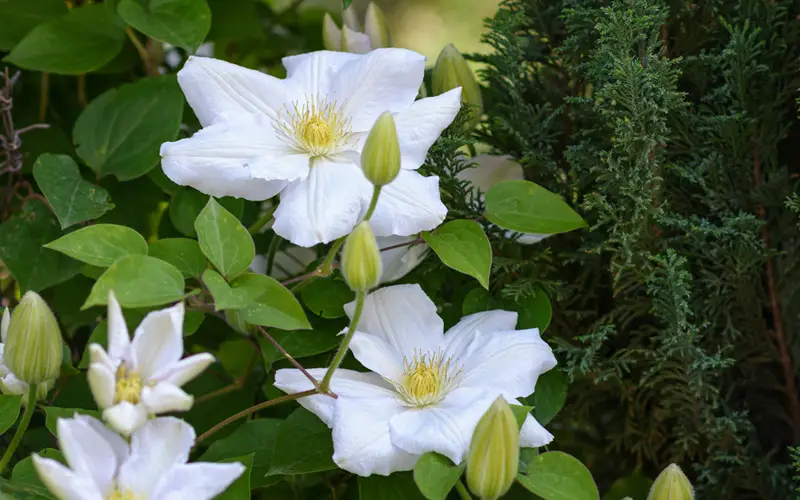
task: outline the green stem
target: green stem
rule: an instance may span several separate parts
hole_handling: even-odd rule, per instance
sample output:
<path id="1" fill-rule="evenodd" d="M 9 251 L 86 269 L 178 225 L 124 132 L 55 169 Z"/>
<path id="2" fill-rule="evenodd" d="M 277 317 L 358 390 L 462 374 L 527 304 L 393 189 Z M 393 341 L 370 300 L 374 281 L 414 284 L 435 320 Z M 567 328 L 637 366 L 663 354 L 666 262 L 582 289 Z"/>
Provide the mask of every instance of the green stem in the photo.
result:
<path id="1" fill-rule="evenodd" d="M 472 497 L 463 483 L 460 479 L 459 479 L 455 486 L 457 492 L 462 500 L 472 500 Z"/>
<path id="2" fill-rule="evenodd" d="M 374 213 L 381 190 L 381 186 L 375 186 L 373 192 L 372 198 L 367 212 L 364 218 L 365 221 L 368 221 Z"/>
<path id="3" fill-rule="evenodd" d="M 344 243 L 347 236 L 342 236 L 334 242 L 325 259 L 319 268 L 320 274 L 322 276 L 327 276 L 331 274 L 333 262 L 339 250 Z"/>
<path id="4" fill-rule="evenodd" d="M 266 255 L 266 269 L 265 274 L 269 277 L 272 273 L 274 265 L 275 257 L 280 246 L 282 238 L 276 234 L 274 234 L 272 239 L 269 244 Z"/>
<path id="5" fill-rule="evenodd" d="M 266 210 L 266 212 L 253 224 L 248 228 L 248 232 L 252 235 L 256 234 L 272 219 L 273 215 L 277 208 L 277 205 L 273 205 L 273 206 Z"/>
<path id="6" fill-rule="evenodd" d="M 27 397 L 27 404 L 20 423 L 12 440 L 8 448 L 0 461 L 0 475 L 2 473 L 10 461 L 13 455 L 20 443 L 27 429 L 32 417 L 36 404 L 37 384 L 30 384 L 29 391 Z"/>
<path id="7" fill-rule="evenodd" d="M 350 324 L 346 335 L 341 344 L 333 361 L 327 371 L 320 385 L 320 392 L 327 392 L 330 386 L 331 379 L 335 371 L 340 365 L 348 350 L 349 345 L 356 330 L 364 306 L 365 292 L 356 292 L 356 304 L 355 311 Z"/>

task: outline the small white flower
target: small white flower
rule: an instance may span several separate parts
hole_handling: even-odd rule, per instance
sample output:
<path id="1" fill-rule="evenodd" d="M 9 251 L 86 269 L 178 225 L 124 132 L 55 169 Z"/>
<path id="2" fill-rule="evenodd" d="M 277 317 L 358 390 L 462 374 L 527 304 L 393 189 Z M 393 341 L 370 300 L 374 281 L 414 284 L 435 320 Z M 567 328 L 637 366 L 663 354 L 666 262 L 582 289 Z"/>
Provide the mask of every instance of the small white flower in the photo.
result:
<path id="1" fill-rule="evenodd" d="M 179 185 L 188 185 L 213 196 L 232 196 L 261 201 L 281 193 L 273 230 L 294 244 L 306 247 L 331 241 L 349 233 L 369 208 L 373 188 L 360 169 L 360 153 L 370 128 L 383 111 L 393 112 L 402 155 L 402 171 L 392 183 L 384 187 L 370 223 L 377 236 L 406 236 L 434 228 L 443 221 L 447 211 L 440 198 L 437 176 L 424 177 L 415 171 L 424 161 L 429 148 L 460 110 L 460 88 L 438 96 L 414 101 L 423 78 L 425 57 L 406 49 L 379 49 L 363 55 L 324 51 L 283 58 L 288 77 L 283 80 L 216 59 L 191 57 L 177 76 L 182 90 L 204 128 L 191 138 L 161 145 L 162 166 L 166 175 Z"/>
<path id="2" fill-rule="evenodd" d="M 379 290 L 367 296 L 362 317 L 351 344 L 353 355 L 372 372 L 364 373 L 342 369 L 336 370 L 331 387 L 339 398 L 319 395 L 302 398 L 298 402 L 317 415 L 333 430 L 334 460 L 341 468 L 363 476 L 412 469 L 419 456 L 433 450 L 459 464 L 465 457 L 477 422 L 499 395 L 511 403 L 532 393 L 539 375 L 557 365 L 552 350 L 540 337 L 537 329 L 514 331 L 518 314 L 506 311 L 489 311 L 466 316 L 446 333 L 435 306 L 418 285 L 398 285 Z M 520 446 L 535 447 L 549 443 L 553 436 L 529 415 L 520 432 Z M 284 369 L 277 372 L 275 385 L 289 394 L 313 388 L 299 370 Z M 325 369 L 309 370 L 314 377 L 322 379 Z M 355 305 L 351 303 L 344 307 L 351 317 Z"/>
<path id="3" fill-rule="evenodd" d="M 27 395 L 29 389 L 29 385 L 15 376 L 5 363 L 4 353 L 6 340 L 11 318 L 8 308 L 5 307 L 0 324 L 0 392 L 7 395 Z M 55 378 L 54 379 L 41 383 L 37 389 L 37 399 L 43 399 L 55 383 Z M 27 398 L 22 398 L 23 405 L 27 404 Z"/>
<path id="4" fill-rule="evenodd" d="M 58 441 L 68 467 L 54 460 L 33 455 L 34 466 L 43 483 L 60 500 L 209 500 L 221 493 L 246 469 L 241 463 L 187 463 L 196 434 L 190 425 L 177 418 L 164 417 L 151 420 L 131 436 L 130 445 L 95 418 L 77 415 L 71 419 L 60 418 L 57 423 Z"/>
<path id="5" fill-rule="evenodd" d="M 88 372 L 88 379 L 91 391 L 102 413 L 103 419 L 116 431 L 124 435 L 129 435 L 144 424 L 150 415 L 169 412 L 190 410 L 194 398 L 179 388 L 197 376 L 214 361 L 214 357 L 206 352 L 182 359 L 184 306 L 181 302 L 170 308 L 149 313 L 137 328 L 131 341 L 120 306 L 111 292 L 108 303 L 108 333 L 109 347 L 107 352 L 98 344 L 90 344 L 89 349 L 91 363 Z"/>

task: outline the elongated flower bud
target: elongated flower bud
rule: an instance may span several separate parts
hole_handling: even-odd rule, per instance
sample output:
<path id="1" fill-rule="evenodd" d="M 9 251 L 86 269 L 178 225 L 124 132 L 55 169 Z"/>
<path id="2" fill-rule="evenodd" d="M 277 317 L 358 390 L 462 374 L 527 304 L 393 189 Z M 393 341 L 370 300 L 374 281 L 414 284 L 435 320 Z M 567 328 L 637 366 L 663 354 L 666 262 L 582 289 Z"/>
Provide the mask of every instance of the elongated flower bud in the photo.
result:
<path id="1" fill-rule="evenodd" d="M 482 500 L 494 500 L 499 498 L 509 490 L 517 476 L 519 457 L 519 428 L 509 404 L 499 396 L 479 421 L 474 432 L 467 460 L 467 482 L 470 490 Z"/>
<path id="2" fill-rule="evenodd" d="M 391 47 L 391 40 L 389 28 L 383 10 L 373 2 L 370 2 L 366 11 L 365 24 L 365 32 L 370 41 L 372 49 Z"/>
<path id="3" fill-rule="evenodd" d="M 30 291 L 24 295 L 12 314 L 5 344 L 5 361 L 10 371 L 19 379 L 29 384 L 38 384 L 58 377 L 63 355 L 61 334 L 57 321 L 49 307 L 37 293 Z"/>
<path id="4" fill-rule="evenodd" d="M 346 281 L 352 290 L 359 292 L 365 292 L 377 286 L 382 272 L 382 265 L 379 248 L 368 221 L 363 221 L 356 226 L 353 231 L 346 239 L 342 253 L 342 272 Z"/>
<path id="5" fill-rule="evenodd" d="M 332 51 L 338 51 L 342 50 L 342 33 L 330 14 L 326 12 L 323 19 L 322 34 L 324 49 Z"/>
<path id="6" fill-rule="evenodd" d="M 679 466 L 675 464 L 671 464 L 661 472 L 654 482 L 648 495 L 647 500 L 694 500 L 694 493 L 693 488 L 687 477 L 682 471 Z"/>
<path id="7" fill-rule="evenodd" d="M 361 154 L 362 167 L 366 178 L 376 186 L 383 186 L 393 181 L 399 173 L 401 164 L 401 156 L 398 137 L 394 120 L 390 112 L 384 112 L 376 121 L 370 131 Z"/>
<path id="8" fill-rule="evenodd" d="M 439 95 L 455 88 L 461 87 L 461 101 L 470 107 L 472 117 L 470 122 L 475 123 L 480 117 L 483 108 L 480 88 L 474 74 L 461 54 L 453 44 L 447 44 L 439 54 L 432 75 L 432 90 L 434 95 Z"/>

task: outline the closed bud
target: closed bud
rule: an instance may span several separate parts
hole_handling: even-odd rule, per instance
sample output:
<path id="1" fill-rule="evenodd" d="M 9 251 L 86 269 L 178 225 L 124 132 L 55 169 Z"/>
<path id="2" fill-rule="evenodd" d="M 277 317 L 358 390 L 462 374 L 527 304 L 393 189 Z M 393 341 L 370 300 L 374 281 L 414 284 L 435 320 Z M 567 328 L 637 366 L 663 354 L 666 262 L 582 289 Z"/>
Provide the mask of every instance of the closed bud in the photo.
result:
<path id="1" fill-rule="evenodd" d="M 479 421 L 473 434 L 467 461 L 467 482 L 471 491 L 482 500 L 494 500 L 499 498 L 509 490 L 517 476 L 519 457 L 519 429 L 513 413 L 509 405 L 502 397 L 498 397 Z"/>
<path id="2" fill-rule="evenodd" d="M 374 2 L 370 2 L 366 11 L 365 24 L 365 32 L 370 41 L 372 49 L 391 47 L 391 39 L 389 30 L 383 10 L 378 7 Z"/>
<path id="3" fill-rule="evenodd" d="M 383 186 L 393 181 L 397 176 L 400 170 L 401 156 L 398 138 L 394 119 L 389 111 L 382 114 L 373 125 L 366 140 L 361 156 L 362 168 L 367 179 L 375 186 Z"/>
<path id="4" fill-rule="evenodd" d="M 338 51 L 342 50 L 342 33 L 330 14 L 326 12 L 323 19 L 322 34 L 324 49 L 331 51 Z"/>
<path id="5" fill-rule="evenodd" d="M 57 321 L 49 307 L 37 293 L 29 291 L 22 298 L 18 306 L 14 310 L 7 330 L 4 355 L 7 367 L 18 379 L 29 384 L 37 384 L 57 378 L 59 374 L 63 355 L 61 334 Z"/>
<path id="6" fill-rule="evenodd" d="M 382 265 L 380 251 L 368 221 L 363 221 L 356 226 L 345 242 L 341 260 L 342 272 L 346 281 L 352 290 L 358 292 L 365 292 L 377 286 L 381 277 Z"/>
<path id="7" fill-rule="evenodd" d="M 342 26 L 341 35 L 341 51 L 357 54 L 367 54 L 371 49 L 370 40 L 366 34 L 351 30 L 348 26 Z"/>
<path id="8" fill-rule="evenodd" d="M 447 44 L 438 56 L 432 75 L 432 91 L 435 96 L 461 86 L 461 102 L 470 107 L 471 119 L 471 124 L 476 123 L 480 117 L 483 108 L 480 88 L 474 74 L 464 58 L 453 44 Z"/>
<path id="9" fill-rule="evenodd" d="M 691 484 L 686 476 L 677 464 L 671 464 L 661 472 L 654 482 L 648 495 L 647 500 L 694 500 L 694 492 Z"/>

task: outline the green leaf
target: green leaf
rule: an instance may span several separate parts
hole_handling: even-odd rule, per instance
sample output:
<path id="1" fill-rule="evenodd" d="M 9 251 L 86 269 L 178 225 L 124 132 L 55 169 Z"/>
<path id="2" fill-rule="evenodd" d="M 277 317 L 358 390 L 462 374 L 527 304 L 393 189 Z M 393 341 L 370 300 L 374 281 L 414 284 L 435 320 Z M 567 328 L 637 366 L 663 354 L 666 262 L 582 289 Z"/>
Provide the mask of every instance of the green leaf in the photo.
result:
<path id="1" fill-rule="evenodd" d="M 80 273 L 80 264 L 66 256 L 42 246 L 58 237 L 60 233 L 59 224 L 44 202 L 38 199 L 31 199 L 24 206 L 21 213 L 15 214 L 0 225 L 0 257 L 19 284 L 22 292 L 30 290 L 39 291 L 67 280 Z"/>
<path id="2" fill-rule="evenodd" d="M 214 305 L 216 310 L 232 309 L 239 309 L 247 306 L 255 302 L 271 284 L 270 280 L 267 276 L 258 274 L 248 273 L 239 276 L 228 285 L 224 278 L 214 270 L 208 269 L 203 274 L 203 281 L 209 289 L 214 299 Z"/>
<path id="3" fill-rule="evenodd" d="M 513 413 L 519 427 L 521 428 L 525 421 L 527 417 L 530 413 L 533 407 L 514 404 L 509 405 Z"/>
<path id="4" fill-rule="evenodd" d="M 433 232 L 423 232 L 422 237 L 438 255 L 444 264 L 456 270 L 474 277 L 480 282 L 483 287 L 488 289 L 492 258 L 491 245 L 481 226 L 477 222 L 469 220 L 456 220 L 443 225 Z"/>
<path id="5" fill-rule="evenodd" d="M 348 8 L 351 5 L 352 1 L 353 0 L 342 0 L 342 6 L 343 10 Z"/>
<path id="6" fill-rule="evenodd" d="M 358 477 L 359 498 L 362 500 L 422 500 L 425 498 L 418 489 L 410 472 L 401 472 L 385 476 L 374 475 L 367 477 Z"/>
<path id="7" fill-rule="evenodd" d="M 28 33 L 34 28 L 48 20 L 62 16 L 68 12 L 65 2 L 61 0 L 0 0 L 0 19 L 3 19 L 3 26 L 0 32 L 0 51 L 7 51 L 11 49 Z"/>
<path id="8" fill-rule="evenodd" d="M 197 241 L 185 238 L 169 238 L 158 240 L 150 244 L 148 254 L 152 256 L 168 262 L 173 265 L 187 277 L 200 277 L 207 268 L 207 261 L 201 250 Z"/>
<path id="9" fill-rule="evenodd" d="M 566 232 L 587 226 L 586 222 L 559 196 L 531 182 L 522 180 L 514 180 L 500 182 L 493 185 L 485 195 L 485 215 L 488 220 L 502 228 L 524 233 L 554 234 Z"/>
<path id="10" fill-rule="evenodd" d="M 187 337 L 196 333 L 204 321 L 206 316 L 205 312 L 201 311 L 186 311 L 184 319 L 183 332 L 184 337 Z"/>
<path id="11" fill-rule="evenodd" d="M 93 100 L 78 118 L 73 129 L 73 139 L 77 147 L 76 152 L 98 176 L 113 175 L 122 181 L 136 178 L 145 174 L 160 162 L 159 149 L 162 143 L 174 140 L 177 136 L 182 118 L 184 99 L 175 75 L 146 78 L 108 91 Z"/>
<path id="12" fill-rule="evenodd" d="M 109 292 L 113 290 L 121 306 L 127 308 L 134 308 L 158 306 L 178 301 L 184 297 L 184 281 L 180 271 L 167 262 L 152 257 L 141 255 L 129 255 L 115 263 L 103 273 L 93 287 L 89 296 L 83 305 L 82 309 L 97 305 L 106 305 Z"/>
<path id="13" fill-rule="evenodd" d="M 253 260 L 255 255 L 255 247 L 251 235 L 238 219 L 211 197 L 208 202 L 195 221 L 194 225 L 202 252 L 224 276 L 233 277 L 246 270 Z"/>
<path id="14" fill-rule="evenodd" d="M 620 478 L 613 482 L 602 498 L 604 500 L 623 500 L 629 497 L 635 499 L 645 499 L 648 495 L 654 480 L 646 476 L 639 470 L 628 476 Z"/>
<path id="15" fill-rule="evenodd" d="M 546 293 L 540 287 L 535 287 L 532 295 L 527 295 L 518 301 L 514 308 L 518 311 L 519 316 L 517 328 L 524 329 L 538 328 L 541 334 L 546 330 L 549 325 L 552 318 L 552 305 Z"/>
<path id="16" fill-rule="evenodd" d="M 337 469 L 332 459 L 333 447 L 330 429 L 316 416 L 303 408 L 299 408 L 292 413 L 281 425 L 273 450 L 272 461 L 268 475 L 287 475 L 311 473 Z"/>
<path id="17" fill-rule="evenodd" d="M 40 499 L 55 499 L 41 481 L 34 467 L 32 457 L 29 456 L 19 461 L 15 466 L 11 474 L 11 480 L 18 486 L 23 486 L 29 489 L 31 496 L 23 498 Z M 60 451 L 51 448 L 47 448 L 38 452 L 40 456 L 58 461 L 65 465 L 65 460 Z"/>
<path id="18" fill-rule="evenodd" d="M 413 471 L 413 479 L 423 496 L 429 500 L 445 500 L 448 494 L 458 481 L 464 469 L 464 467 L 453 464 L 451 460 L 434 452 L 427 452 L 418 459 Z"/>
<path id="19" fill-rule="evenodd" d="M 259 21 L 259 17 L 254 0 L 207 0 L 212 13 L 212 24 L 207 39 L 218 41 L 237 41 L 264 38 L 264 30 Z"/>
<path id="20" fill-rule="evenodd" d="M 248 455 L 240 456 L 225 459 L 221 461 L 227 463 L 238 462 L 245 466 L 245 471 L 222 493 L 214 498 L 217 500 L 249 500 L 251 497 L 251 483 L 252 469 L 254 458 L 253 453 Z"/>
<path id="21" fill-rule="evenodd" d="M 290 332 L 274 331 L 269 333 L 275 341 L 295 358 L 300 358 L 317 355 L 332 350 L 339 344 L 341 339 L 333 333 L 310 330 L 303 330 Z M 271 342 L 264 338 L 259 338 L 259 342 L 265 363 L 265 368 L 268 372 L 274 361 L 282 358 L 282 354 L 277 350 Z"/>
<path id="22" fill-rule="evenodd" d="M 194 226 L 195 221 L 211 197 L 194 189 L 186 187 L 178 187 L 174 194 L 169 206 L 169 214 L 171 222 L 176 229 L 185 235 L 191 237 L 195 237 L 197 233 Z M 243 200 L 231 197 L 217 198 L 217 202 L 224 207 L 236 217 L 239 218 L 243 215 Z"/>
<path id="23" fill-rule="evenodd" d="M 101 416 L 100 411 L 74 408 L 48 407 L 44 407 L 46 418 L 45 424 L 47 428 L 53 435 L 57 437 L 57 420 L 60 418 L 73 418 L 76 413 L 83 415 L 87 415 L 99 419 Z"/>
<path id="24" fill-rule="evenodd" d="M 0 436 L 15 423 L 20 414 L 22 400 L 22 396 L 0 395 Z"/>
<path id="25" fill-rule="evenodd" d="M 32 29 L 13 49 L 3 60 L 27 70 L 39 71 L 62 74 L 77 74 L 88 73 L 101 67 L 110 61 L 121 51 L 125 37 L 124 29 L 102 4 L 91 4 L 74 8 L 64 15 L 45 22 Z"/>
<path id="26" fill-rule="evenodd" d="M 94 266 L 105 267 L 110 266 L 122 258 L 131 255 L 146 255 L 148 249 L 146 241 L 140 233 L 126 226 L 107 224 L 96 224 L 79 229 L 45 245 L 49 249 L 58 251 L 75 259 Z"/>
<path id="27" fill-rule="evenodd" d="M 539 455 L 528 464 L 528 475 L 518 475 L 517 479 L 523 487 L 539 496 L 544 500 L 599 500 L 599 492 L 589 470 L 577 459 L 563 452 L 557 451 L 551 451 Z"/>
<path id="28" fill-rule="evenodd" d="M 280 427 L 283 421 L 278 419 L 269 419 L 263 418 L 247 422 L 237 428 L 231 435 L 213 442 L 206 452 L 200 457 L 199 461 L 218 462 L 244 455 L 253 454 L 253 458 L 251 478 L 251 488 L 258 488 L 271 483 L 278 478 L 265 478 L 271 463 L 274 446 Z"/>
<path id="29" fill-rule="evenodd" d="M 110 195 L 105 189 L 84 180 L 77 165 L 72 158 L 66 155 L 42 154 L 38 159 L 33 168 L 33 175 L 39 187 L 47 199 L 56 215 L 63 229 L 83 221 L 96 219 L 115 207 L 110 201 Z"/>
<path id="30" fill-rule="evenodd" d="M 541 425 L 547 425 L 561 409 L 566 401 L 568 386 L 568 381 L 566 375 L 561 371 L 557 369 L 552 369 L 538 377 L 533 397 L 528 399 L 533 399 L 534 407 L 534 416 Z"/>
<path id="31" fill-rule="evenodd" d="M 152 38 L 180 47 L 192 52 L 203 42 L 211 26 L 211 12 L 205 0 L 149 0 L 147 7 L 137 0 L 121 0 L 118 5 L 117 11 L 123 20 L 141 32 Z"/>
<path id="32" fill-rule="evenodd" d="M 302 307 L 292 293 L 272 277 L 265 276 L 264 289 L 254 304 L 249 305 L 241 310 L 243 319 L 249 324 L 278 328 L 284 330 L 297 330 L 312 329 Z"/>
<path id="33" fill-rule="evenodd" d="M 301 297 L 307 308 L 317 315 L 327 319 L 337 318 L 345 316 L 344 305 L 354 300 L 355 296 L 345 282 L 337 279 L 318 279 L 313 281 L 301 291 Z"/>

